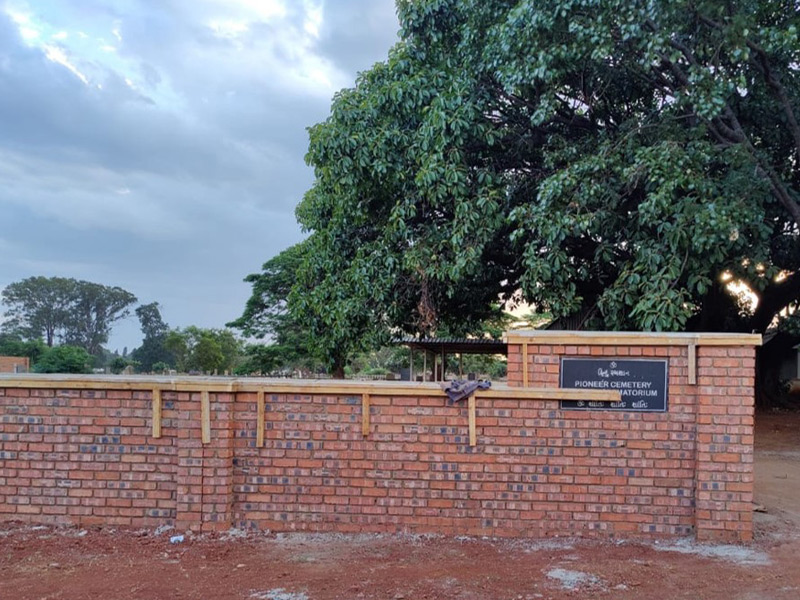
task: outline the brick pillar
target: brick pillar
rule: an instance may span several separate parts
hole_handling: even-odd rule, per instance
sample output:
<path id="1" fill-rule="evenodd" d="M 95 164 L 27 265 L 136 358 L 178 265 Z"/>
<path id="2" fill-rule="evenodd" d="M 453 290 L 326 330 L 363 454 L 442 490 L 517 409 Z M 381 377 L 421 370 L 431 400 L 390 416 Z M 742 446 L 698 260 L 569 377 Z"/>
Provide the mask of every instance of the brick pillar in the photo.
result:
<path id="1" fill-rule="evenodd" d="M 211 438 L 209 443 L 202 444 L 201 403 L 201 393 L 181 394 L 180 421 L 183 426 L 178 433 L 177 504 L 176 526 L 180 529 L 199 531 L 212 531 L 229 529 L 232 523 L 233 431 L 233 409 L 234 393 L 210 393 Z"/>
<path id="2" fill-rule="evenodd" d="M 699 347 L 698 352 L 697 413 L 696 524 L 697 539 L 734 542 L 745 542 L 753 539 L 752 507 L 754 479 L 753 468 L 754 390 L 755 347 Z"/>
<path id="3" fill-rule="evenodd" d="M 522 350 L 522 344 L 514 344 L 508 343 L 507 366 L 507 382 L 509 386 L 521 386 L 523 379 Z"/>

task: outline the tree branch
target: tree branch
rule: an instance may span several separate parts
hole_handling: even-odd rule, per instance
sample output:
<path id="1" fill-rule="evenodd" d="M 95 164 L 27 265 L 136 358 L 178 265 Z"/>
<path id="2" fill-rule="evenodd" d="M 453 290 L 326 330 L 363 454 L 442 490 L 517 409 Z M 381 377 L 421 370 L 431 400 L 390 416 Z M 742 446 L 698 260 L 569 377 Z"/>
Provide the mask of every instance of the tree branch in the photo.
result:
<path id="1" fill-rule="evenodd" d="M 793 301 L 797 301 L 800 296 L 800 271 L 797 271 L 780 282 L 776 283 L 764 290 L 759 301 L 758 306 L 751 320 L 753 330 L 762 332 L 767 329 L 776 315 Z"/>
<path id="2" fill-rule="evenodd" d="M 786 116 L 794 140 L 797 163 L 800 166 L 800 125 L 791 102 L 784 87 L 771 68 L 768 54 L 759 44 L 748 38 L 744 38 L 749 49 L 754 52 L 759 59 L 752 61 L 761 72 L 767 84 L 779 102 Z M 723 31 L 723 25 L 701 14 L 696 13 L 701 22 L 719 31 Z"/>

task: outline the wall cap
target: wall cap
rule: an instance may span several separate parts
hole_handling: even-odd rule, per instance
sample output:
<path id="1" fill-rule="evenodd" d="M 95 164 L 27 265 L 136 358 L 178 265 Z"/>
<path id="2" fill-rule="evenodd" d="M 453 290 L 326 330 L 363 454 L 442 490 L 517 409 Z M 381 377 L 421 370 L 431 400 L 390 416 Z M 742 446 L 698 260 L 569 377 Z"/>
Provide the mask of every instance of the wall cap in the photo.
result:
<path id="1" fill-rule="evenodd" d="M 45 389 L 125 390 L 150 391 L 156 389 L 167 391 L 230 393 L 263 391 L 267 394 L 328 395 L 350 395 L 355 396 L 363 394 L 393 396 L 447 397 L 439 383 L 415 382 L 325 380 L 282 379 L 250 377 L 165 376 L 142 375 L 138 376 L 45 374 L 10 375 L 0 373 L 0 388 Z M 522 387 L 494 384 L 490 389 L 476 391 L 478 397 L 502 399 L 555 399 L 620 402 L 620 393 L 615 391 L 534 387 Z"/>
<path id="2" fill-rule="evenodd" d="M 681 332 L 675 333 L 647 332 L 599 331 L 512 330 L 504 333 L 504 340 L 510 344 L 535 344 L 550 345 L 555 344 L 621 346 L 685 346 L 689 345 L 706 346 L 762 346 L 762 336 L 758 334 L 722 333 L 693 333 Z"/>

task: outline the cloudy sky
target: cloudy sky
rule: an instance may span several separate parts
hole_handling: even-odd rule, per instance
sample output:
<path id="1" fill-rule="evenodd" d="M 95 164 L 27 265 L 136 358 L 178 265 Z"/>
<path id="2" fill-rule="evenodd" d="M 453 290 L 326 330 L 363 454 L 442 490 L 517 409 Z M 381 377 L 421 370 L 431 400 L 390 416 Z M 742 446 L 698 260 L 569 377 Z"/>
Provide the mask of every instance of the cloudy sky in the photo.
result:
<path id="1" fill-rule="evenodd" d="M 326 118 L 334 91 L 353 84 L 356 73 L 385 58 L 398 29 L 393 0 L 0 0 L 0 287 L 33 275 L 73 277 L 126 288 L 144 303 L 158 301 L 169 325 L 218 327 L 240 314 L 251 288 L 241 280 L 278 252 L 302 238 L 293 210 L 313 179 L 303 160 L 307 143 L 306 127 Z M 141 336 L 134 316 L 116 328 L 109 345 L 112 350 L 138 345 Z"/>

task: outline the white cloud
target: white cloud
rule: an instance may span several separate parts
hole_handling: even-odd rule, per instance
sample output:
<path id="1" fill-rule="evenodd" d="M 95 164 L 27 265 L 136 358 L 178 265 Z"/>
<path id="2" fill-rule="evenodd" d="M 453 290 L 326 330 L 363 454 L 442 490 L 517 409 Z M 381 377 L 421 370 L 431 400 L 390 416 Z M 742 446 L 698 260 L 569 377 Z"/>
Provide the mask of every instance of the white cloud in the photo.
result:
<path id="1" fill-rule="evenodd" d="M 278 18 L 284 18 L 287 14 L 286 2 L 279 0 L 211 0 L 210 4 L 216 12 L 224 14 L 236 13 L 249 16 L 252 20 L 268 21 Z"/>
<path id="2" fill-rule="evenodd" d="M 321 2 L 314 2 L 310 0 L 303 0 L 303 4 L 305 9 L 305 15 L 304 28 L 305 32 L 315 38 L 319 38 L 321 28 L 323 21 L 323 6 Z"/>
<path id="3" fill-rule="evenodd" d="M 216 36 L 225 39 L 229 39 L 233 40 L 249 31 L 249 24 L 247 21 L 228 19 L 221 20 L 219 19 L 212 19 L 208 24 L 208 26 Z"/>
<path id="4" fill-rule="evenodd" d="M 73 64 L 69 60 L 63 48 L 52 45 L 44 45 L 43 48 L 45 55 L 48 59 L 65 67 L 83 82 L 83 83 L 88 85 L 89 81 L 87 77 Z"/>

